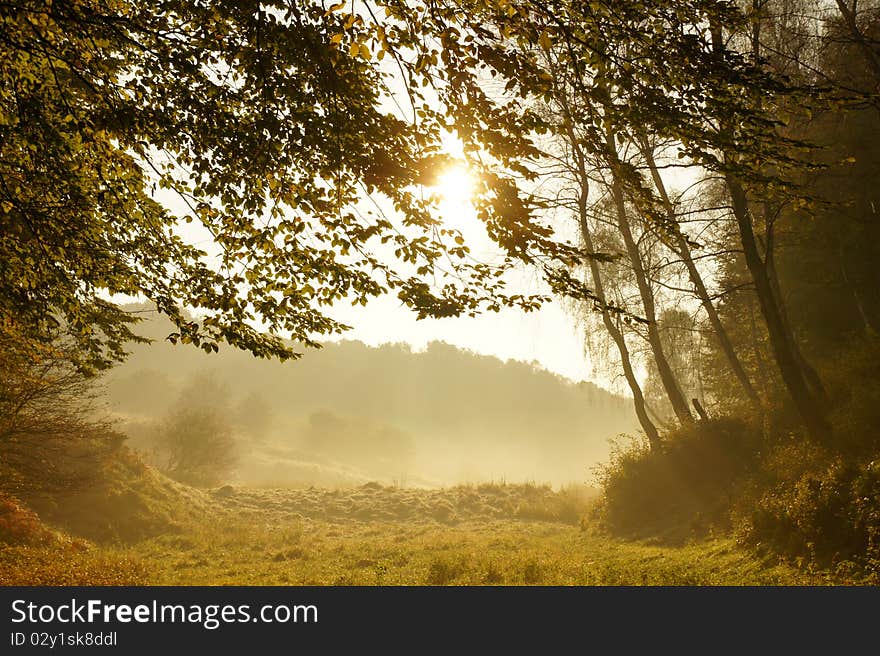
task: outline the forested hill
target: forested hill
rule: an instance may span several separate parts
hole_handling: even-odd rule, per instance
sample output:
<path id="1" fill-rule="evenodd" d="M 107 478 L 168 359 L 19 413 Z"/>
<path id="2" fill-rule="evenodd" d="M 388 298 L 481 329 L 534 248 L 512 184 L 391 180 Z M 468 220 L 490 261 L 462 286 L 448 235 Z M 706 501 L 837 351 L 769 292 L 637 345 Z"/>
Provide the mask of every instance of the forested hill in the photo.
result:
<path id="1" fill-rule="evenodd" d="M 529 364 L 475 354 L 435 341 L 423 352 L 414 352 L 406 345 L 387 345 L 375 348 L 351 341 L 329 343 L 321 350 L 306 349 L 301 360 L 284 363 L 256 358 L 229 348 L 210 355 L 163 340 L 171 326 L 152 319 L 140 325 L 138 332 L 156 339 L 152 345 L 133 345 L 131 357 L 107 377 L 107 392 L 113 412 L 121 415 L 134 446 L 150 451 L 166 417 L 181 407 L 209 409 L 228 425 L 238 444 L 238 478 L 248 483 L 343 482 L 375 478 L 417 483 L 443 483 L 491 479 L 548 481 L 557 483 L 589 481 L 593 465 L 607 457 L 610 439 L 635 427 L 628 400 L 590 383 L 575 383 Z"/>

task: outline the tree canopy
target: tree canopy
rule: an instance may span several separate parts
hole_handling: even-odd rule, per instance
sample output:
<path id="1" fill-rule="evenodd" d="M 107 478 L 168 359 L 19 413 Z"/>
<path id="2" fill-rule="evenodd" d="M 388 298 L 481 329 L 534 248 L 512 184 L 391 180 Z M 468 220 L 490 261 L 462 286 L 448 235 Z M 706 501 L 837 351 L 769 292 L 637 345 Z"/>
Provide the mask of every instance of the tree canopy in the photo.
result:
<path id="1" fill-rule="evenodd" d="M 295 354 L 279 335 L 313 346 L 317 336 L 345 329 L 325 309 L 340 298 L 359 303 L 391 289 L 423 316 L 446 316 L 509 303 L 531 308 L 539 299 L 503 294 L 503 262 L 494 267 L 471 260 L 459 234 L 439 224 L 431 198 L 421 188 L 444 158 L 438 145 L 443 121 L 429 111 L 412 78 L 404 77 L 415 118 L 394 111 L 388 73 L 378 67 L 367 47 L 351 36 L 362 22 L 355 14 L 329 10 L 320 2 L 142 2 L 137 0 L 65 2 L 30 0 L 2 6 L 0 48 L 0 210 L 2 217 L 0 292 L 4 349 L 33 356 L 62 336 L 77 345 L 82 367 L 95 369 L 123 357 L 134 319 L 111 301 L 113 293 L 145 297 L 177 324 L 173 338 L 215 351 L 221 340 L 259 355 L 287 357 Z M 373 213 L 357 203 L 368 193 L 382 197 Z M 181 311 L 187 306 L 200 318 L 191 322 Z M 497 202 L 501 213 L 510 199 Z"/>
<path id="2" fill-rule="evenodd" d="M 634 0 L 589 2 L 526 0 L 291 2 L 152 3 L 139 0 L 61 3 L 33 0 L 3 6 L 0 207 L 4 220 L 0 290 L 4 351 L 30 359 L 61 338 L 76 345 L 80 366 L 88 370 L 122 359 L 136 317 L 121 310 L 112 295 L 144 296 L 177 325 L 170 337 L 214 352 L 223 341 L 261 356 L 296 356 L 286 338 L 315 347 L 320 336 L 346 329 L 331 313 L 334 302 L 367 303 L 368 299 L 391 291 L 422 317 L 456 316 L 510 305 L 532 310 L 548 297 L 508 292 L 504 271 L 523 263 L 541 272 L 549 290 L 616 314 L 626 324 L 643 324 L 663 386 L 680 422 L 693 416 L 663 352 L 653 281 L 637 240 L 650 238 L 688 263 L 688 276 L 743 388 L 756 408 L 760 400 L 727 335 L 690 252 L 701 245 L 684 231 L 654 154 L 663 150 L 663 169 L 701 171 L 700 190 L 715 194 L 729 210 L 776 366 L 798 412 L 815 437 L 830 438 L 824 386 L 804 355 L 786 310 L 773 255 L 775 215 L 815 215 L 822 203 L 810 180 L 827 166 L 805 128 L 816 114 L 877 105 L 872 14 L 839 3 L 814 17 L 784 2 Z M 474 200 L 479 219 L 504 256 L 491 264 L 473 259 L 461 233 L 441 222 L 429 183 L 450 158 L 441 145 L 449 131 L 461 139 L 469 167 L 480 176 Z M 623 256 L 594 248 L 584 231 L 584 208 L 562 198 L 567 183 L 584 202 L 597 180 L 604 180 L 641 300 L 632 310 L 599 292 L 596 271 L 584 276 L 584 265 Z M 817 52 L 842 34 L 868 74 L 838 74 Z M 553 222 L 561 213 L 578 218 L 582 244 Z M 776 28 L 799 36 L 797 43 L 775 43 Z M 577 162 L 567 181 L 557 173 L 566 157 Z"/>

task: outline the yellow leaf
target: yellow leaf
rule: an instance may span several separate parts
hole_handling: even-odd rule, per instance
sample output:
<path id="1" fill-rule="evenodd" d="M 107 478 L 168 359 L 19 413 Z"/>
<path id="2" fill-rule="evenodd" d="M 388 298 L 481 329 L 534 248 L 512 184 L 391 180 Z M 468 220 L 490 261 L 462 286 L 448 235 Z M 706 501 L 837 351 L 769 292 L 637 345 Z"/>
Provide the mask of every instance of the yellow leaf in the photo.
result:
<path id="1" fill-rule="evenodd" d="M 551 48 L 553 43 L 551 38 L 547 32 L 541 32 L 539 39 L 540 47 L 548 52 Z"/>

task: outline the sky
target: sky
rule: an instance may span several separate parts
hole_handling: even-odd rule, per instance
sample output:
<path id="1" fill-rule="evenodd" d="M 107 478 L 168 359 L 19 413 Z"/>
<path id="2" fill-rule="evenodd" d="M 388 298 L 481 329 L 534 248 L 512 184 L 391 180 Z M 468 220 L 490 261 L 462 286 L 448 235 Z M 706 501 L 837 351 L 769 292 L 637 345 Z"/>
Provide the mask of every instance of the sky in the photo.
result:
<path id="1" fill-rule="evenodd" d="M 457 318 L 416 320 L 416 315 L 392 296 L 372 300 L 367 307 L 347 308 L 343 306 L 334 307 L 333 316 L 353 327 L 338 339 L 356 339 L 373 346 L 385 343 L 406 342 L 419 351 L 431 341 L 438 340 L 482 354 L 496 356 L 503 360 L 511 359 L 538 363 L 541 367 L 576 381 L 591 380 L 608 388 L 606 381 L 593 379 L 590 374 L 589 360 L 584 354 L 582 329 L 578 328 L 576 320 L 558 303 L 549 303 L 536 312 L 527 313 L 513 309 L 504 310 L 498 314 L 490 313 L 473 318 Z M 536 283 L 533 291 L 544 291 Z"/>
<path id="2" fill-rule="evenodd" d="M 513 308 L 476 317 L 416 320 L 416 314 L 404 306 L 395 296 L 374 299 L 366 308 L 337 305 L 331 315 L 354 328 L 339 339 L 356 339 L 373 346 L 388 343 L 406 342 L 418 351 L 436 339 L 477 353 L 538 364 L 543 368 L 575 381 L 590 380 L 609 388 L 604 380 L 593 380 L 584 347 L 583 330 L 575 319 L 559 302 L 548 303 L 537 311 L 527 313 Z M 471 183 L 465 168 L 458 167 L 440 175 L 436 191 L 442 197 L 438 209 L 444 223 L 461 231 L 474 256 L 481 261 L 491 261 L 498 257 L 499 250 L 490 240 L 469 200 Z M 543 294 L 549 291 L 536 272 L 521 269 L 510 281 L 511 287 L 525 294 Z M 450 137 L 443 148 L 454 156 L 460 156 L 460 145 Z"/>
<path id="3" fill-rule="evenodd" d="M 585 354 L 583 328 L 561 302 L 548 303 L 530 314 L 513 308 L 474 317 L 416 320 L 416 314 L 392 295 L 374 299 L 365 307 L 340 302 L 326 312 L 335 319 L 353 328 L 340 335 L 316 337 L 320 340 L 358 340 L 372 346 L 390 343 L 407 343 L 415 350 L 423 350 L 430 341 L 442 341 L 476 353 L 531 363 L 576 382 L 587 380 L 618 392 L 611 380 L 591 373 L 589 356 Z M 501 251 L 489 238 L 470 201 L 471 181 L 465 168 L 459 166 L 440 175 L 434 191 L 440 196 L 438 210 L 445 224 L 461 231 L 474 257 L 483 262 L 499 261 Z M 549 293 L 539 274 L 524 268 L 507 277 L 511 290 L 527 295 Z M 181 236 L 210 252 L 210 237 L 195 223 L 179 225 Z M 190 212 L 172 192 L 160 189 L 154 196 L 175 213 L 184 215 Z M 443 146 L 445 151 L 455 157 L 462 157 L 462 147 L 456 138 L 448 135 Z"/>

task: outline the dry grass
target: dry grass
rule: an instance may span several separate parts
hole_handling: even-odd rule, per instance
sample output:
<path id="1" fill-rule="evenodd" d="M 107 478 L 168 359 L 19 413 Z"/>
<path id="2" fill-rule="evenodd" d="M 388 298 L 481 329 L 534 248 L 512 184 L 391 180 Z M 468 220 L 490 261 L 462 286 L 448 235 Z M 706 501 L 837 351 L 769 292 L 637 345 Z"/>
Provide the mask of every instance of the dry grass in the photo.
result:
<path id="1" fill-rule="evenodd" d="M 543 486 L 490 484 L 431 490 L 413 490 L 370 484 L 350 489 L 223 489 L 196 494 L 200 516 L 168 523 L 164 532 L 126 545 L 51 544 L 0 547 L 0 585 L 34 585 L 139 584 L 160 585 L 787 585 L 840 582 L 822 574 L 808 574 L 742 550 L 729 541 L 711 541 L 673 548 L 615 540 L 574 526 L 585 506 L 584 490 L 571 489 L 559 492 Z M 166 509 L 166 515 L 179 519 L 181 511 Z M 189 497 L 177 496 L 174 503 L 186 503 Z"/>
<path id="2" fill-rule="evenodd" d="M 333 489 L 312 487 L 303 489 L 291 488 L 257 489 L 223 487 L 214 491 L 215 510 L 241 518 L 259 519 L 268 515 L 280 521 L 310 519 L 331 522 L 367 522 L 436 523 L 454 525 L 459 523 L 508 519 L 529 521 L 534 520 L 578 524 L 589 503 L 589 493 L 575 487 L 556 492 L 549 486 L 525 484 L 514 485 L 494 484 L 468 485 L 437 489 L 411 489 L 368 483 L 359 487 Z"/>

